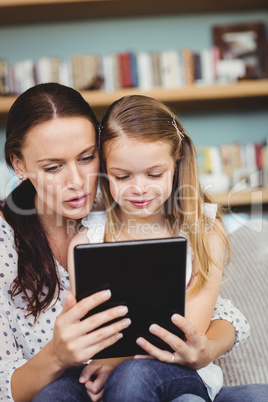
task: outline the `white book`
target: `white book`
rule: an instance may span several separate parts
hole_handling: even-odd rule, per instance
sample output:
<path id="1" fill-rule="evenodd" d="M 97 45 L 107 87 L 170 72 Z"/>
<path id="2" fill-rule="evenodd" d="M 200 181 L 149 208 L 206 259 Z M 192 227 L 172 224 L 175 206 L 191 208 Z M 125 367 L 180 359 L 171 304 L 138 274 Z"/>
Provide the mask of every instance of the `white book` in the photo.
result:
<path id="1" fill-rule="evenodd" d="M 202 81 L 204 85 L 210 85 L 214 82 L 215 78 L 214 69 L 214 60 L 213 56 L 212 49 L 208 48 L 209 49 L 204 49 L 200 52 L 201 60 Z"/>
<path id="2" fill-rule="evenodd" d="M 165 51 L 161 52 L 160 57 L 161 61 L 162 81 L 163 87 L 166 88 L 176 88 L 181 87 L 183 83 L 182 80 L 182 75 L 181 64 L 179 58 L 179 53 L 175 50 L 168 50 L 170 51 Z"/>
<path id="3" fill-rule="evenodd" d="M 101 62 L 102 60 L 102 70 L 104 82 L 103 83 L 103 89 L 108 92 L 113 92 L 115 89 L 114 80 L 113 65 L 113 61 L 112 56 L 108 54 L 108 55 L 103 56 Z"/>
<path id="4" fill-rule="evenodd" d="M 223 173 L 223 169 L 221 157 L 219 148 L 215 146 L 213 146 L 209 148 L 211 164 L 212 172 L 214 174 L 221 174 Z"/>
<path id="5" fill-rule="evenodd" d="M 137 55 L 137 64 L 138 76 L 139 88 L 143 90 L 149 90 L 153 88 L 153 83 L 152 64 L 151 57 L 149 53 L 145 52 L 139 52 Z"/>

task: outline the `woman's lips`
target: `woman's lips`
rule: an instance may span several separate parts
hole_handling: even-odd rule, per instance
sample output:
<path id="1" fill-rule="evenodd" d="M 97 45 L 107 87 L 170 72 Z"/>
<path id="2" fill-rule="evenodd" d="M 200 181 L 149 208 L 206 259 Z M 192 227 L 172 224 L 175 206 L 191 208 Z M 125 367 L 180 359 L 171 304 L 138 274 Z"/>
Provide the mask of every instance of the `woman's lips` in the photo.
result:
<path id="1" fill-rule="evenodd" d="M 142 208 L 146 207 L 152 203 L 153 199 L 149 199 L 151 200 L 140 200 L 142 201 L 134 200 L 130 200 L 130 203 L 136 207 L 141 208 Z"/>
<path id="2" fill-rule="evenodd" d="M 88 195 L 84 195 L 80 197 L 75 197 L 70 199 L 66 201 L 67 204 L 73 208 L 78 208 L 82 207 L 86 204 L 88 197 Z"/>

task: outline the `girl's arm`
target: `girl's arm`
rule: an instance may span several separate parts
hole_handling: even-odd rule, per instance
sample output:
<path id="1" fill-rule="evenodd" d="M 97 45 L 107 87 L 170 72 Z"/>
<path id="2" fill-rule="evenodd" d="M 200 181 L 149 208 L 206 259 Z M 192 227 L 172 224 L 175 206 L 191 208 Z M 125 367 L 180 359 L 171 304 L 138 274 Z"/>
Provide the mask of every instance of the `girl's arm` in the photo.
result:
<path id="1" fill-rule="evenodd" d="M 216 264 L 210 263 L 210 271 L 209 278 L 201 289 L 196 293 L 192 295 L 187 294 L 186 299 L 185 316 L 200 332 L 204 333 L 208 330 L 215 305 L 219 294 L 223 271 L 225 250 L 225 245 L 221 233 L 224 233 L 224 228 L 221 222 L 216 219 L 212 228 L 211 231 L 207 236 L 211 255 Z M 192 278 L 188 286 L 188 289 L 195 284 L 197 277 L 197 268 L 193 260 L 193 267 Z"/>

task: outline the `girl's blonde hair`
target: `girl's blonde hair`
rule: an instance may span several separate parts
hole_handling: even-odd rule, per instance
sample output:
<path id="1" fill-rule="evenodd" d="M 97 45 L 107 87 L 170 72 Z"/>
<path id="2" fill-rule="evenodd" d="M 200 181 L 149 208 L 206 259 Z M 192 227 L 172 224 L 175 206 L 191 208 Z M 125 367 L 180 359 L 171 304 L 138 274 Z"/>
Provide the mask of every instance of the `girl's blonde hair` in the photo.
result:
<path id="1" fill-rule="evenodd" d="M 119 207 L 112 198 L 109 187 L 109 182 L 106 174 L 106 155 L 107 145 L 113 140 L 120 137 L 135 139 L 146 142 L 155 142 L 160 141 L 170 144 L 171 154 L 176 164 L 175 169 L 172 192 L 164 207 L 166 218 L 172 235 L 177 236 L 180 232 L 187 236 L 193 250 L 198 270 L 198 276 L 194 286 L 190 290 L 191 294 L 198 291 L 208 279 L 210 263 L 215 262 L 209 248 L 207 231 L 217 230 L 225 243 L 227 252 L 227 261 L 229 257 L 229 245 L 221 225 L 213 225 L 211 219 L 207 217 L 203 210 L 205 203 L 211 203 L 210 199 L 203 192 L 198 182 L 195 149 L 192 141 L 187 134 L 176 116 L 168 107 L 157 100 L 146 96 L 137 95 L 123 97 L 112 104 L 108 109 L 102 121 L 100 128 L 100 153 L 102 165 L 102 171 L 100 185 L 102 191 L 107 212 L 107 222 L 104 241 L 113 241 L 120 230 Z M 221 221 L 221 214 L 218 207 L 216 220 Z"/>

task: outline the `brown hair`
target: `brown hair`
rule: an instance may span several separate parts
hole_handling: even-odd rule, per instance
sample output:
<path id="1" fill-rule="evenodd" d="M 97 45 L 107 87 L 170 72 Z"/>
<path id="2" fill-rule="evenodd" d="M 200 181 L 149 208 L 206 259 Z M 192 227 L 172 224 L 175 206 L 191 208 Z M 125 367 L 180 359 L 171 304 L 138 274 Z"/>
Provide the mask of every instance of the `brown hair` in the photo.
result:
<path id="1" fill-rule="evenodd" d="M 18 255 L 18 272 L 17 276 L 11 285 L 11 297 L 23 292 L 28 302 L 28 313 L 33 315 L 35 320 L 43 309 L 48 308 L 53 299 L 56 291 L 59 297 L 59 281 L 55 261 L 48 241 L 46 232 L 36 211 L 34 202 L 36 191 L 29 179 L 24 181 L 10 193 L 1 209 L 6 220 L 14 230 L 14 240 Z M 9 112 L 6 132 L 5 157 L 7 165 L 12 168 L 10 157 L 13 153 L 22 160 L 22 149 L 29 132 L 33 127 L 56 118 L 69 117 L 83 117 L 89 120 L 95 128 L 97 136 L 98 122 L 92 110 L 88 104 L 78 92 L 71 88 L 55 83 L 48 83 L 34 86 L 23 93 L 16 99 Z M 47 289 L 44 293 L 44 285 Z"/>
<path id="2" fill-rule="evenodd" d="M 109 142 L 121 136 L 146 142 L 154 142 L 158 141 L 170 143 L 171 155 L 176 163 L 172 192 L 165 204 L 165 213 L 171 232 L 175 237 L 182 229 L 188 238 L 194 253 L 195 259 L 198 269 L 198 278 L 191 292 L 199 290 L 208 279 L 210 262 L 215 262 L 209 250 L 208 237 L 205 232 L 214 224 L 203 212 L 204 204 L 212 202 L 203 192 L 198 181 L 195 149 L 192 141 L 185 131 L 175 114 L 166 106 L 157 100 L 146 96 L 135 95 L 124 97 L 114 102 L 108 109 L 101 123 L 100 153 L 103 173 L 107 172 L 104 164 L 106 164 L 105 151 Z M 116 236 L 119 230 L 118 208 L 110 194 L 109 185 L 106 175 L 102 173 L 100 184 L 105 200 L 107 212 L 107 220 L 105 240 L 109 241 Z M 229 247 L 227 239 L 220 225 L 214 225 L 215 230 L 219 232 L 225 243 L 229 260 Z M 221 215 L 218 207 L 216 220 L 221 221 Z M 197 228 L 197 230 L 190 229 Z"/>

